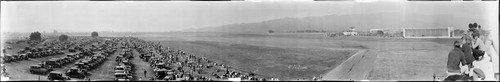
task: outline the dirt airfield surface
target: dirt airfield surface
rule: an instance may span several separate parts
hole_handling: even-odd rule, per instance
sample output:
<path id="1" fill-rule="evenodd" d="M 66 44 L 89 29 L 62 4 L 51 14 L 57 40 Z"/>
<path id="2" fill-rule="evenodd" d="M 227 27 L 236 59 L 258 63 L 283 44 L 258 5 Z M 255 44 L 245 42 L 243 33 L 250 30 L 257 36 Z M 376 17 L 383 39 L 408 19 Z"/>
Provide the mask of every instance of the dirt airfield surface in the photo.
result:
<path id="1" fill-rule="evenodd" d="M 164 34 L 154 34 L 134 35 L 142 39 L 161 42 L 165 45 L 195 53 L 195 54 L 217 59 L 220 61 L 251 71 L 255 71 L 273 77 L 278 77 L 282 80 L 309 80 L 315 77 L 322 77 L 323 80 L 413 80 L 432 81 L 435 74 L 438 79 L 444 79 L 447 55 L 452 48 L 451 42 L 459 39 L 453 38 L 387 38 L 358 36 L 354 37 L 341 37 L 335 38 L 327 37 L 323 34 L 289 34 L 285 33 L 267 34 L 229 34 L 207 33 L 166 33 Z M 309 69 L 304 71 L 289 69 L 285 65 L 292 65 L 292 69 L 294 64 L 305 67 L 310 66 L 317 69 Z M 354 51 L 347 53 L 341 55 L 342 51 Z M 325 59 L 325 57 L 342 57 L 340 58 L 330 58 Z M 259 60 L 259 56 L 267 58 Z M 305 61 L 307 60 L 318 60 L 316 61 Z M 300 58 L 307 58 L 302 60 Z"/>
<path id="2" fill-rule="evenodd" d="M 432 81 L 434 73 L 438 77 L 445 75 L 446 61 L 448 52 L 453 49 L 451 44 L 455 39 L 451 38 L 429 39 L 389 38 L 359 37 L 348 37 L 334 38 L 328 37 L 324 34 L 278 34 L 235 34 L 213 33 L 136 33 L 138 34 L 122 35 L 103 34 L 100 36 L 127 36 L 138 37 L 145 40 L 159 42 L 164 45 L 174 49 L 179 49 L 185 51 L 190 54 L 208 58 L 220 63 L 227 64 L 236 68 L 270 77 L 277 77 L 281 80 L 309 80 L 315 77 L 322 77 L 322 80 L 415 80 Z M 31 74 L 27 71 L 29 66 L 52 57 L 45 57 L 38 59 L 33 59 L 5 64 L 11 68 L 6 70 L 9 72 L 14 71 L 21 74 L 10 74 L 11 79 L 19 78 L 37 80 L 39 75 L 43 80 L 47 77 L 42 75 Z M 102 71 L 99 67 L 94 73 L 102 73 L 101 76 L 92 76 L 91 78 L 107 80 L 113 77 L 104 71 L 112 68 L 106 68 L 107 64 L 101 65 Z M 108 61 L 110 65 L 114 65 L 112 61 Z M 22 63 L 22 65 L 13 65 L 17 63 Z"/>

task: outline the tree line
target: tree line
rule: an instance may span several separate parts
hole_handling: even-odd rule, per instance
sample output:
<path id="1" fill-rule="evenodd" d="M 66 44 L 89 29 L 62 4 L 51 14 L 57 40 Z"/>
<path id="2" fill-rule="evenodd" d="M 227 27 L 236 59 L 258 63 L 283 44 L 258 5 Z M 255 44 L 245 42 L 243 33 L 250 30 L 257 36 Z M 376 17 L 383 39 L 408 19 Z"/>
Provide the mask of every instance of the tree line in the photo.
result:
<path id="1" fill-rule="evenodd" d="M 34 41 L 41 41 L 42 40 L 42 36 L 40 32 L 37 31 L 37 32 L 30 33 L 29 38 L 29 40 Z M 67 41 L 69 38 L 69 36 L 64 34 L 61 34 L 58 39 L 60 41 Z M 91 33 L 91 37 L 99 37 L 98 33 L 94 31 L 94 32 Z"/>

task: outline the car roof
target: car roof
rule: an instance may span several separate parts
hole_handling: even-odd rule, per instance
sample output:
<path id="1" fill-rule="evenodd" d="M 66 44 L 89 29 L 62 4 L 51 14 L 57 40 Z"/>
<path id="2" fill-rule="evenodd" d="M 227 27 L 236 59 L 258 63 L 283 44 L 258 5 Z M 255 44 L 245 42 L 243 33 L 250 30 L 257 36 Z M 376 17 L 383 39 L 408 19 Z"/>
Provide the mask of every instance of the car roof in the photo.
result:
<path id="1" fill-rule="evenodd" d="M 126 73 L 116 73 L 113 75 L 126 75 Z"/>
<path id="2" fill-rule="evenodd" d="M 114 68 L 125 68 L 125 66 L 117 66 Z"/>
<path id="3" fill-rule="evenodd" d="M 160 70 L 156 70 L 159 71 L 169 71 L 166 69 L 158 69 Z"/>
<path id="4" fill-rule="evenodd" d="M 32 65 L 29 67 L 42 67 L 39 65 Z"/>
<path id="5" fill-rule="evenodd" d="M 62 72 L 58 71 L 52 71 L 49 73 L 53 73 L 62 74 Z"/>

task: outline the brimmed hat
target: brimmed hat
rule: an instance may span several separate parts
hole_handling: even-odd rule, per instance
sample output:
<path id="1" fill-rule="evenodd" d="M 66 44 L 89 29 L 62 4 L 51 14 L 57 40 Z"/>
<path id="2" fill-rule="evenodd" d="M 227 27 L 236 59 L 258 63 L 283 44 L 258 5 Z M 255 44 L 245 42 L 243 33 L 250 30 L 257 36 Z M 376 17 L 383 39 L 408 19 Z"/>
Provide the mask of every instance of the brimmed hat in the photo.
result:
<path id="1" fill-rule="evenodd" d="M 462 43 L 462 42 L 458 40 L 454 42 L 455 47 L 456 46 L 460 46 Z"/>
<path id="2" fill-rule="evenodd" d="M 473 70 L 473 74 L 479 77 L 480 79 L 484 80 L 485 79 L 485 75 L 483 71 L 480 69 L 474 68 Z"/>
<path id="3" fill-rule="evenodd" d="M 482 35 L 480 33 L 476 31 L 477 32 L 473 32 L 472 35 L 473 37 Z"/>
<path id="4" fill-rule="evenodd" d="M 478 24 L 477 23 L 473 23 L 473 27 L 476 27 L 474 28 L 478 27 Z"/>
<path id="5" fill-rule="evenodd" d="M 469 23 L 468 27 L 471 28 L 473 27 L 473 24 L 471 23 Z"/>

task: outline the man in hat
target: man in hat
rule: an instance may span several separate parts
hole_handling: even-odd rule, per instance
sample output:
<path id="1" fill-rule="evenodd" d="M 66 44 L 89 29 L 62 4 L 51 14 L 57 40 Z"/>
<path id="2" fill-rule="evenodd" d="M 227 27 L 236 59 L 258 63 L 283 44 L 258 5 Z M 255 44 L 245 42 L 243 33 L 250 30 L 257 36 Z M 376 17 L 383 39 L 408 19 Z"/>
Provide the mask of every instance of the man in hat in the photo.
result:
<path id="1" fill-rule="evenodd" d="M 464 53 L 462 51 L 460 47 L 461 47 L 462 43 L 459 41 L 455 41 L 454 44 L 454 48 L 453 50 L 449 52 L 448 56 L 447 67 L 447 74 L 450 75 L 461 75 L 461 73 L 467 70 L 468 70 L 467 65 L 465 59 Z"/>
<path id="2" fill-rule="evenodd" d="M 461 49 L 464 55 L 466 63 L 463 63 L 467 65 L 472 65 L 472 63 L 475 59 L 473 55 L 472 44 L 472 39 L 473 38 L 469 37 L 469 35 L 463 35 L 465 36 L 460 39 L 462 40 L 461 43 L 462 41 Z M 468 31 L 467 34 L 471 34 L 472 32 L 473 31 Z"/>

